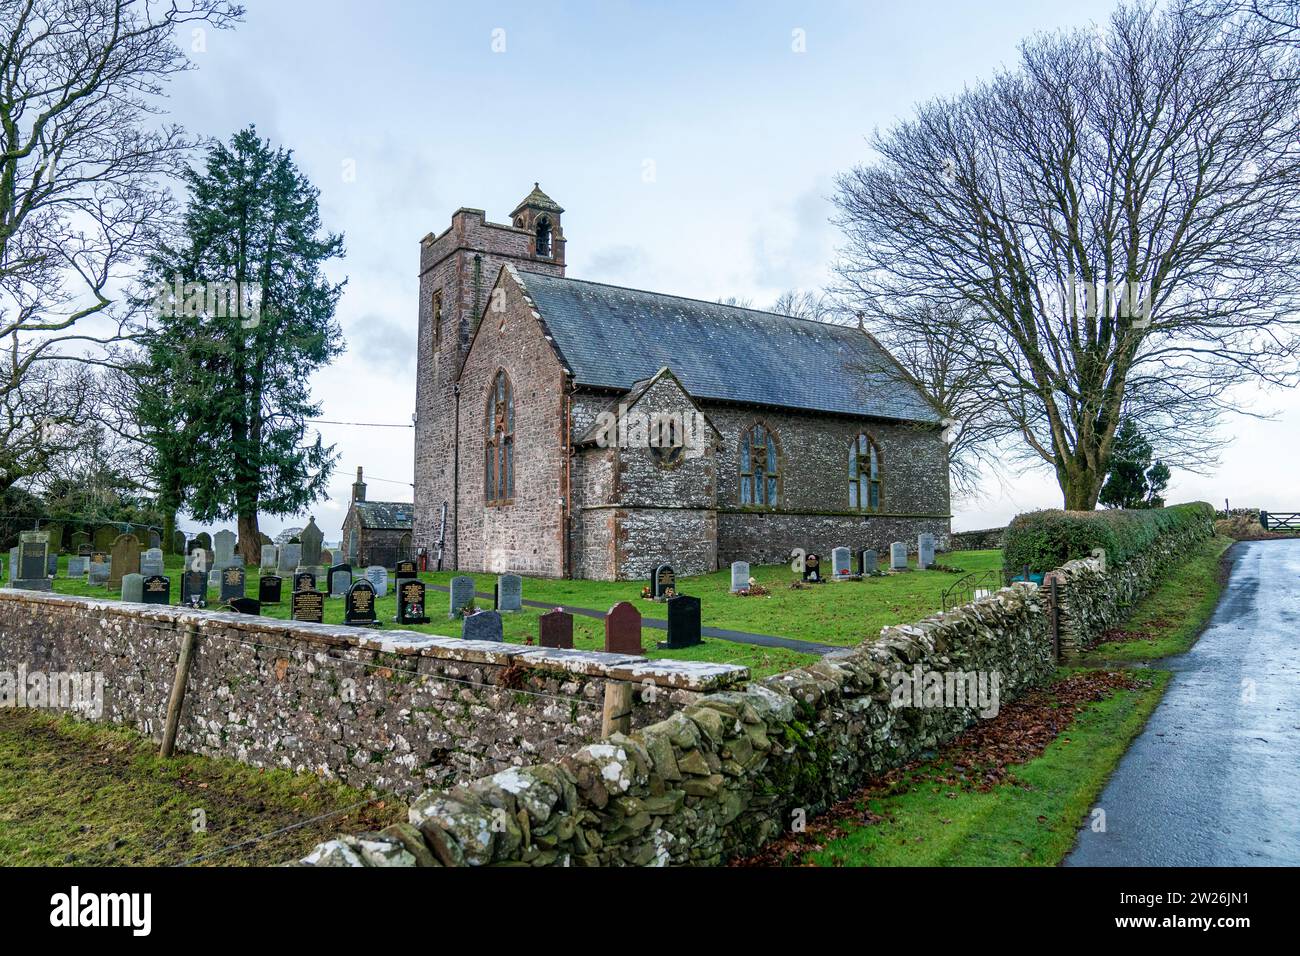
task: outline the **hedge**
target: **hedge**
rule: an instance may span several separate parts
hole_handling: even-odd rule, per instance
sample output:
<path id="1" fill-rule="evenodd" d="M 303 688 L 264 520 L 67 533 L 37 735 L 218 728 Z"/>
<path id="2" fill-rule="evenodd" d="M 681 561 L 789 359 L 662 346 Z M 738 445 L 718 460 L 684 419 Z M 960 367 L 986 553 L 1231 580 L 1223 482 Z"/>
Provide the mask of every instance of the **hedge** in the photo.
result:
<path id="1" fill-rule="evenodd" d="M 1207 527 L 1213 522 L 1214 510 L 1208 503 L 1195 502 L 1158 509 L 1082 511 L 1043 510 L 1017 516 L 1008 527 L 1004 549 L 1004 564 L 1007 569 L 1018 571 L 1028 565 L 1033 572 L 1044 572 L 1055 569 L 1068 561 L 1089 556 L 1095 548 L 1105 548 L 1109 562 L 1122 563 L 1148 548 L 1161 536 L 1202 524 Z"/>

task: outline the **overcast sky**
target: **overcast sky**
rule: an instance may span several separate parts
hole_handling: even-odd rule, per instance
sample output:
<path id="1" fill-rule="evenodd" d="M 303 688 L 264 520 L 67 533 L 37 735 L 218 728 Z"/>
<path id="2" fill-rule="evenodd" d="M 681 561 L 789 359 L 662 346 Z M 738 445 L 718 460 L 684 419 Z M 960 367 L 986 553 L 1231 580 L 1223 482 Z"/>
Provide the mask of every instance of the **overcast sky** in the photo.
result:
<path id="1" fill-rule="evenodd" d="M 345 234 L 348 256 L 329 271 L 349 281 L 338 310 L 348 352 L 312 381 L 327 420 L 409 425 L 414 404 L 418 250 L 421 236 L 444 229 L 458 206 L 481 208 L 501 222 L 537 181 L 563 208 L 569 276 L 707 299 L 736 295 L 766 306 L 784 289 L 824 287 L 838 242 L 829 199 L 835 174 L 869 157 L 865 136 L 909 114 L 917 101 L 952 92 L 1015 61 L 1017 42 L 1032 32 L 1104 21 L 1110 0 L 880 3 L 683 2 L 447 3 L 424 0 L 244 0 L 249 14 L 239 29 L 188 39 L 196 69 L 172 83 L 171 116 L 196 134 L 226 138 L 250 122 L 275 144 L 289 147 L 320 191 L 324 224 Z M 1242 398 L 1255 409 L 1281 411 L 1274 421 L 1233 420 L 1223 430 L 1235 439 L 1216 474 L 1201 477 L 1175 469 L 1168 500 L 1197 499 L 1286 510 L 1300 509 L 1300 491 L 1293 490 L 1300 405 L 1295 395 L 1248 391 Z M 320 430 L 342 453 L 328 500 L 312 509 L 328 541 L 338 538 L 355 468 L 365 466 L 371 499 L 411 500 L 413 430 L 321 424 Z M 1003 483 L 989 477 L 983 499 L 953 502 L 955 529 L 998 526 L 1020 511 L 1062 503 L 1051 475 L 1017 472 Z M 301 519 L 262 516 L 262 529 L 271 534 Z"/>

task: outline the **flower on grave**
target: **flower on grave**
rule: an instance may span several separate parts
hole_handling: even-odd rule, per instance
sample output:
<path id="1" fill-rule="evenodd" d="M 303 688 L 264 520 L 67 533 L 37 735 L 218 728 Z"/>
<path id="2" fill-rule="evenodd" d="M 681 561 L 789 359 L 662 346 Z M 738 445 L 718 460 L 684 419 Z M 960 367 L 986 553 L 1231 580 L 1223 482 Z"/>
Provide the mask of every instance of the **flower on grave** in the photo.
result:
<path id="1" fill-rule="evenodd" d="M 751 576 L 748 579 L 748 584 L 751 588 L 757 583 L 755 578 Z"/>
<path id="2" fill-rule="evenodd" d="M 643 586 L 641 594 L 642 599 L 650 599 L 652 596 L 651 588 L 648 586 Z"/>

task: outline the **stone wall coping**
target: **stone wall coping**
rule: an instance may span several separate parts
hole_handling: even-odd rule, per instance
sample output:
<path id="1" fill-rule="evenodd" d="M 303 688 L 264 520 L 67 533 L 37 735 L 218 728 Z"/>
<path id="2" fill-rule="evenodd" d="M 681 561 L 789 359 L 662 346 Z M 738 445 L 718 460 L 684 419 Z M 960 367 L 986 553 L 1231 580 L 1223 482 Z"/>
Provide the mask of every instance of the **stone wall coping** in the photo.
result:
<path id="1" fill-rule="evenodd" d="M 129 602 L 83 596 L 0 588 L 0 600 L 30 605 L 77 608 L 103 615 L 176 625 L 195 623 L 202 630 L 218 627 L 313 644 L 477 664 L 514 666 L 641 683 L 648 682 L 668 688 L 707 692 L 748 682 L 750 674 L 748 667 L 710 662 L 651 658 L 589 650 L 551 648 L 473 640 L 392 629 L 379 631 L 370 628 L 283 620 L 235 613 Z"/>

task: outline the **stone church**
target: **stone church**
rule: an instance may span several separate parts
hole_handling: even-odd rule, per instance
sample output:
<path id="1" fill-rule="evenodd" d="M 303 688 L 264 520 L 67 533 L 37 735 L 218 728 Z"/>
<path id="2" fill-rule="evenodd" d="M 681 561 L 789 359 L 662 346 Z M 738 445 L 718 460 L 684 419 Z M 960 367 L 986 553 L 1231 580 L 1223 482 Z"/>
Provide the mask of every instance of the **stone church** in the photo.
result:
<path id="1" fill-rule="evenodd" d="M 881 549 L 930 531 L 942 544 L 950 528 L 948 470 L 939 417 L 873 338 L 860 329 L 565 277 L 564 209 L 535 187 L 503 223 L 490 222 L 482 209 L 459 208 L 446 231 L 421 240 L 413 544 L 444 568 L 607 580 L 643 578 L 662 561 L 684 575 L 711 571 L 736 561 L 787 563 L 794 548 L 826 554 L 835 546 Z"/>

